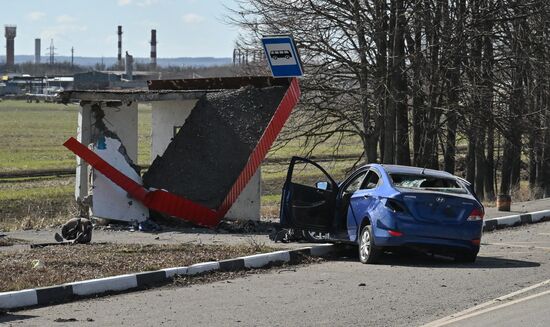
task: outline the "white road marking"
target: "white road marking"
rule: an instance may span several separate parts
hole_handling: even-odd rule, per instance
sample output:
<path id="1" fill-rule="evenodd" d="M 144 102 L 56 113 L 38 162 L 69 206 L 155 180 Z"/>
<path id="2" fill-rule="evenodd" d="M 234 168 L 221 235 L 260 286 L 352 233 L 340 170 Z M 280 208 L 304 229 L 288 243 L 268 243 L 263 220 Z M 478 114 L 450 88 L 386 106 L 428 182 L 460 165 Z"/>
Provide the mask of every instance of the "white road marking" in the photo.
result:
<path id="1" fill-rule="evenodd" d="M 486 308 L 487 307 L 496 304 L 537 288 L 545 286 L 550 284 L 550 279 L 540 283 L 530 286 L 508 294 L 489 301 L 453 314 L 431 322 L 424 325 L 421 327 L 435 327 L 447 325 L 447 324 L 478 315 L 479 314 L 491 311 L 509 305 L 547 294 L 550 294 L 550 290 L 545 291 L 540 293 L 516 300 L 492 307 Z"/>

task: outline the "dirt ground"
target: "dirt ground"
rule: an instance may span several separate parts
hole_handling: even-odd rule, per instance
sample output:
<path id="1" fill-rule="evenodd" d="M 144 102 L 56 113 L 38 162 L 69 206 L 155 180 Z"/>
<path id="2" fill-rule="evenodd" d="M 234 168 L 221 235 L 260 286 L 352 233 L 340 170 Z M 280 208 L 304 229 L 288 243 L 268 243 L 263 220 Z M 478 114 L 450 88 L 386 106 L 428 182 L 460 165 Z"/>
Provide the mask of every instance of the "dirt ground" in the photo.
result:
<path id="1" fill-rule="evenodd" d="M 31 249 L 27 248 L 14 251 L 0 251 L 0 265 L 3 274 L 0 280 L 0 292 L 47 286 L 89 279 L 93 279 L 122 274 L 156 270 L 171 267 L 187 266 L 196 263 L 221 260 L 260 253 L 273 251 L 273 248 L 262 245 L 230 245 L 152 244 L 116 244 L 112 243 L 100 244 L 92 244 L 58 245 Z"/>

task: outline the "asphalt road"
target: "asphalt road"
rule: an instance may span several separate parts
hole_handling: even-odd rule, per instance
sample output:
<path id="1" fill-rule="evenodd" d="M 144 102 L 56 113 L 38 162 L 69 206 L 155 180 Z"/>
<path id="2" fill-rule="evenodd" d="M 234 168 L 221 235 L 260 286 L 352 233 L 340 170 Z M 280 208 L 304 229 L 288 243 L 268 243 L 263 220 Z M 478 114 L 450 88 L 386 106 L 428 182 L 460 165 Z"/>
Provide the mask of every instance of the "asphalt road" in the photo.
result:
<path id="1" fill-rule="evenodd" d="M 234 280 L 184 287 L 169 286 L 158 289 L 81 301 L 60 305 L 17 312 L 0 317 L 0 323 L 16 326 L 64 326 L 126 325 L 137 326 L 295 326 L 417 326 L 436 321 L 432 326 L 447 324 L 475 326 L 506 325 L 550 325 L 550 317 L 547 308 L 550 303 L 550 295 L 543 293 L 550 288 L 550 222 L 546 222 L 484 234 L 483 246 L 476 264 L 457 264 L 449 260 L 407 254 L 385 256 L 383 265 L 362 265 L 354 258 L 342 258 L 313 265 L 274 269 L 264 274 L 254 274 Z M 73 319 L 78 321 L 61 322 Z"/>

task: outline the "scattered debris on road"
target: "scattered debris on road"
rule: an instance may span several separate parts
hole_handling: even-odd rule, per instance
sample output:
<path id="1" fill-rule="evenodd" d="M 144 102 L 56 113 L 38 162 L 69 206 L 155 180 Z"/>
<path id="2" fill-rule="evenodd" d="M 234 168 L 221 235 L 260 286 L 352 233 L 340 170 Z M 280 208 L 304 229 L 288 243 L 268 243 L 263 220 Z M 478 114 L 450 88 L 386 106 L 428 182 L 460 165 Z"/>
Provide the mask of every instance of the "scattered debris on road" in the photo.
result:
<path id="1" fill-rule="evenodd" d="M 61 234 L 60 236 L 57 232 L 54 237 L 57 242 L 62 242 L 65 240 L 70 240 L 74 243 L 78 243 L 83 244 L 90 243 L 92 236 L 93 227 L 91 221 L 87 219 L 83 218 L 72 218 L 66 223 L 62 227 Z"/>
<path id="2" fill-rule="evenodd" d="M 53 321 L 55 322 L 61 323 L 70 322 L 75 322 L 79 321 L 75 318 L 58 318 Z"/>

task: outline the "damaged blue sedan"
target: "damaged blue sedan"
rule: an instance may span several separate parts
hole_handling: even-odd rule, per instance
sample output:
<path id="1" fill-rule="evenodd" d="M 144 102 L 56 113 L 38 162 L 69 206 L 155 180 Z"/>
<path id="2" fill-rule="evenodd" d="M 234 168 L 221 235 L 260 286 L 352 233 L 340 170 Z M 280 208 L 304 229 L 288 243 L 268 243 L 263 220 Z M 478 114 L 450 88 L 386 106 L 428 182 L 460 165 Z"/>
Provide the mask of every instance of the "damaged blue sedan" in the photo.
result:
<path id="1" fill-rule="evenodd" d="M 375 164 L 366 165 L 358 169 L 342 182 L 338 184 L 319 164 L 304 158 L 292 157 L 283 189 L 280 214 L 281 225 L 287 228 L 326 235 L 326 241 L 358 244 L 359 258 L 362 263 L 377 263 L 382 253 L 402 247 L 410 247 L 428 252 L 451 256 L 461 262 L 474 262 L 479 251 L 483 225 L 484 209 L 469 183 L 465 180 L 446 172 L 422 168 L 395 165 Z"/>

